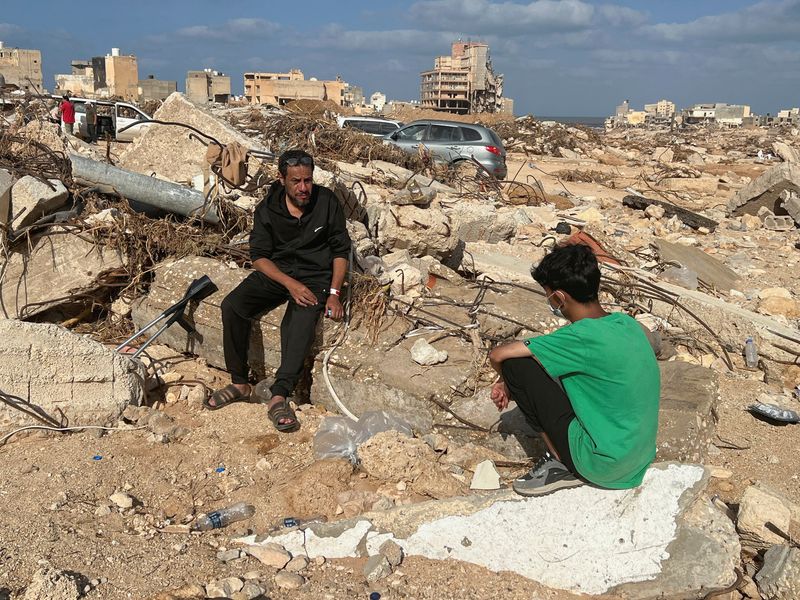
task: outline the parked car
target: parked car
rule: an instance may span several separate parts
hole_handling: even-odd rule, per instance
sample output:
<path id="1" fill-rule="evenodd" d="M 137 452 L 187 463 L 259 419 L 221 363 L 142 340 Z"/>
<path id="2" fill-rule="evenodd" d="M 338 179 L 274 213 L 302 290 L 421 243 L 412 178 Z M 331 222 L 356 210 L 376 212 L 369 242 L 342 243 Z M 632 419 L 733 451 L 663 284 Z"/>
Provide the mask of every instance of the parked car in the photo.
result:
<path id="1" fill-rule="evenodd" d="M 399 130 L 384 137 L 384 143 L 394 144 L 409 153 L 418 153 L 421 144 L 430 152 L 434 160 L 454 165 L 474 158 L 479 163 L 492 175 L 499 179 L 505 179 L 507 173 L 506 160 L 506 152 L 499 136 L 489 128 L 479 125 L 442 120 L 419 120 L 408 124 Z"/>
<path id="2" fill-rule="evenodd" d="M 336 118 L 339 128 L 352 128 L 360 130 L 368 134 L 378 137 L 382 137 L 388 134 L 396 131 L 403 126 L 402 122 L 393 120 L 370 117 L 340 117 Z"/>
<path id="3" fill-rule="evenodd" d="M 71 102 L 75 105 L 75 122 L 74 133 L 83 137 L 89 137 L 85 117 L 85 104 L 90 101 L 94 103 L 97 110 L 97 133 L 100 140 L 105 137 L 106 132 L 111 133 L 111 137 L 118 141 L 132 141 L 153 124 L 149 123 L 135 124 L 140 121 L 148 121 L 152 118 L 135 106 L 128 103 L 70 97 Z M 53 98 L 61 99 L 59 96 Z M 126 129 L 129 125 L 134 125 Z"/>

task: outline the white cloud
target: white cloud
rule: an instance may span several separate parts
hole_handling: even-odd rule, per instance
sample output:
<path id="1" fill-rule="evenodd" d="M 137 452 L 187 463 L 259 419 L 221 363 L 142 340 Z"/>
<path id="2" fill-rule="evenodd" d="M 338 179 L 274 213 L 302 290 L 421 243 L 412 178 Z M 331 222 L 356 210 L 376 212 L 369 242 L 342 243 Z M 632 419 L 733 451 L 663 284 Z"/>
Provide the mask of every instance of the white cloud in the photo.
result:
<path id="1" fill-rule="evenodd" d="M 10 36 L 18 34 L 22 32 L 22 28 L 14 24 L 8 23 L 0 23 L 0 36 Z"/>
<path id="2" fill-rule="evenodd" d="M 378 30 L 347 30 L 340 25 L 331 24 L 314 34 L 296 41 L 304 47 L 321 48 L 348 51 L 361 51 L 378 53 L 387 53 L 395 55 L 399 52 L 406 52 L 430 54 L 433 61 L 433 55 L 449 53 L 450 45 L 458 36 L 454 33 L 447 31 L 432 32 L 414 29 Z"/>
<path id="3" fill-rule="evenodd" d="M 670 42 L 716 42 L 720 41 L 737 42 L 762 42 L 797 41 L 800 28 L 800 0 L 764 0 L 735 12 L 705 16 L 686 23 L 661 23 L 641 28 L 641 32 L 660 40 Z"/>
<path id="4" fill-rule="evenodd" d="M 598 8 L 598 13 L 601 18 L 610 25 L 614 27 L 637 27 L 643 25 L 647 20 L 647 15 L 640 11 L 627 7 L 615 5 L 603 5 Z"/>
<path id="5" fill-rule="evenodd" d="M 229 20 L 220 25 L 197 25 L 185 27 L 177 30 L 174 34 L 182 38 L 236 41 L 245 38 L 250 38 L 264 36 L 271 36 L 280 30 L 280 25 L 261 18 L 238 18 Z"/>

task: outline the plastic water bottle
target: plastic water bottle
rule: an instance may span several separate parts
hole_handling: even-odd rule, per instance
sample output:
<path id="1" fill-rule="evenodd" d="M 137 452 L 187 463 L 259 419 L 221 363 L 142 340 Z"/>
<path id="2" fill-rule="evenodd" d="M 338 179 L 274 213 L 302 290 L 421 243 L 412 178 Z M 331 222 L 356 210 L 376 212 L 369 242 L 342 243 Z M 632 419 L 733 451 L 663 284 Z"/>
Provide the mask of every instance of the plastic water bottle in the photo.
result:
<path id="1" fill-rule="evenodd" d="M 753 369 L 757 368 L 759 360 L 758 353 L 756 346 L 752 337 L 748 337 L 746 341 L 744 349 L 745 363 L 748 368 Z"/>
<path id="2" fill-rule="evenodd" d="M 193 530 L 198 531 L 206 531 L 225 527 L 232 523 L 252 517 L 255 512 L 255 506 L 240 502 L 231 506 L 215 511 L 211 512 L 195 521 L 193 526 Z"/>

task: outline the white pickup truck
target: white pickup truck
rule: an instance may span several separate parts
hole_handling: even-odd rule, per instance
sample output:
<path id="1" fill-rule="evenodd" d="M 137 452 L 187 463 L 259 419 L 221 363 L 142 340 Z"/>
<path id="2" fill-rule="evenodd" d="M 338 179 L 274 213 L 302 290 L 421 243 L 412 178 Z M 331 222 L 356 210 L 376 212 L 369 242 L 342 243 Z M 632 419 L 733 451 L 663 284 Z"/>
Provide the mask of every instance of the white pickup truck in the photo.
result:
<path id="1" fill-rule="evenodd" d="M 91 100 L 95 105 L 97 113 L 97 135 L 100 140 L 104 139 L 107 132 L 111 134 L 112 138 L 118 141 L 132 141 L 153 124 L 146 122 L 136 125 L 140 121 L 147 121 L 152 118 L 132 104 L 121 102 L 115 102 L 100 100 Z M 85 115 L 85 106 L 89 99 L 79 98 L 69 98 L 75 107 L 75 123 L 74 134 L 83 137 L 88 137 Z"/>

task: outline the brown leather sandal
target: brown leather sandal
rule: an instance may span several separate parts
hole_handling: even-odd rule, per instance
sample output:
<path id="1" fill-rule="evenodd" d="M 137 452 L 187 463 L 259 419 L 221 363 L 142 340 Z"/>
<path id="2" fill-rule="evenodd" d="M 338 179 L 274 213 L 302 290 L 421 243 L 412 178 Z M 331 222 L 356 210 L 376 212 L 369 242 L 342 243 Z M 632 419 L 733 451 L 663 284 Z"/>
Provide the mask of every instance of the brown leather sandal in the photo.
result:
<path id="1" fill-rule="evenodd" d="M 280 432 L 288 432 L 299 428 L 300 424 L 294 412 L 289 403 L 287 398 L 268 409 L 268 416 L 276 430 Z M 288 422 L 280 422 L 287 419 L 292 419 Z"/>
<path id="2" fill-rule="evenodd" d="M 203 406 L 209 410 L 217 410 L 235 402 L 247 402 L 250 398 L 250 394 L 242 393 L 234 384 L 230 384 L 225 387 L 215 392 L 208 398 L 203 401 Z"/>

